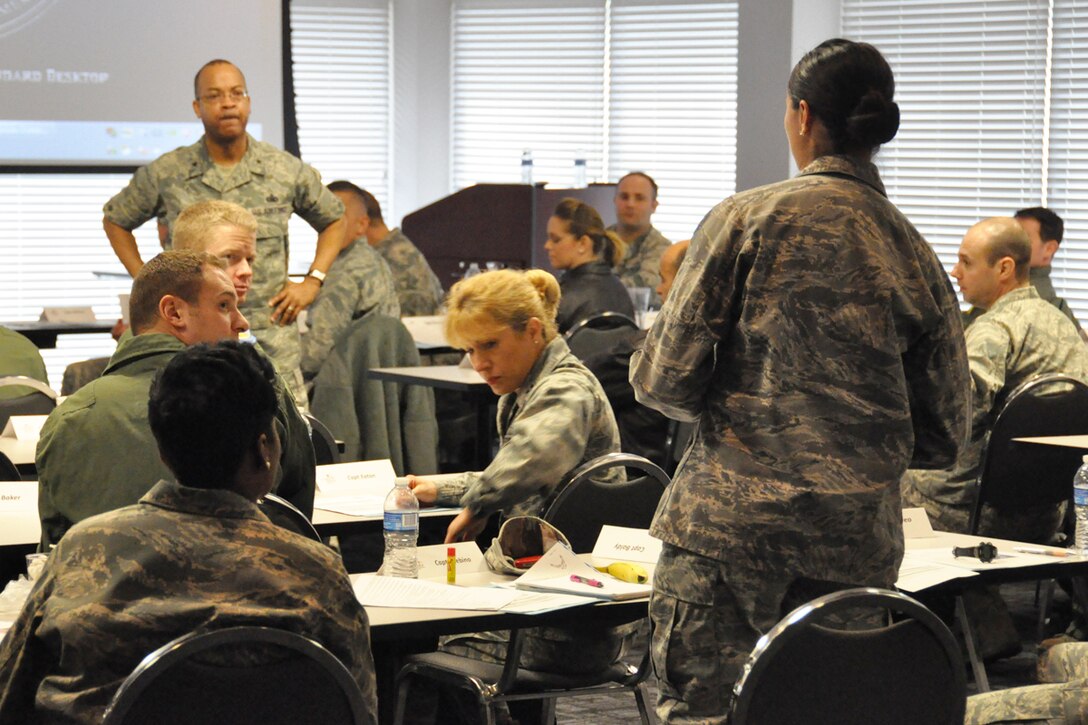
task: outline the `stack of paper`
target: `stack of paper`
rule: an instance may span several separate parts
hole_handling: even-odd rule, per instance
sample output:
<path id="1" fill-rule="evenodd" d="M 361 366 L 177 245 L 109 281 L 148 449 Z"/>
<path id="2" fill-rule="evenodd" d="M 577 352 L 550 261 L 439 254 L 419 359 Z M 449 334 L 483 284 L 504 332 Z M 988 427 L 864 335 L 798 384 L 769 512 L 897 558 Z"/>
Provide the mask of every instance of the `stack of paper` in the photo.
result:
<path id="1" fill-rule="evenodd" d="M 651 589 L 651 583 L 636 584 L 624 582 L 598 571 L 581 559 L 562 543 L 558 543 L 523 575 L 515 581 L 515 586 L 519 589 L 560 593 L 606 600 L 624 600 L 649 596 Z"/>

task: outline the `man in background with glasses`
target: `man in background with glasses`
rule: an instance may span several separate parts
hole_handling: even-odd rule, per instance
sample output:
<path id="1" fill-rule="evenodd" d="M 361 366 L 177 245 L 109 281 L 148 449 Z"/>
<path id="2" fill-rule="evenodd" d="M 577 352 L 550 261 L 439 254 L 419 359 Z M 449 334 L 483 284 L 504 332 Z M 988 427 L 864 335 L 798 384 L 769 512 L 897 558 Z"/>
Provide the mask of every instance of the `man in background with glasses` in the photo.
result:
<path id="1" fill-rule="evenodd" d="M 246 132 L 251 102 L 242 72 L 229 61 L 218 59 L 207 62 L 195 76 L 193 110 L 203 124 L 205 133 L 195 144 L 170 151 L 136 172 L 126 187 L 105 204 L 103 226 L 113 248 L 125 268 L 135 276 L 143 265 L 132 230 L 157 215 L 166 222 L 170 235 L 164 246 L 170 249 L 174 223 L 180 211 L 199 200 L 218 199 L 233 202 L 249 210 L 258 219 L 257 250 L 252 285 L 242 310 L 251 324 L 251 330 L 287 381 L 297 405 L 305 411 L 307 405 L 300 368 L 300 339 L 295 321 L 299 313 L 314 301 L 328 270 L 341 248 L 343 205 L 324 187 L 316 170 L 290 154 L 253 138 Z M 303 282 L 288 282 L 288 219 L 296 212 L 318 232 L 316 255 Z"/>

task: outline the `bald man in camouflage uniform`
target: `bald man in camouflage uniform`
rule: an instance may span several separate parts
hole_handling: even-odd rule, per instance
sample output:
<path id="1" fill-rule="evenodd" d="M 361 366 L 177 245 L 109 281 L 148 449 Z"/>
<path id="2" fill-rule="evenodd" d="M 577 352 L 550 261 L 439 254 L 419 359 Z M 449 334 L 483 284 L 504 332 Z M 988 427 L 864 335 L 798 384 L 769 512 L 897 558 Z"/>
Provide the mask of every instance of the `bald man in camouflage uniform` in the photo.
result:
<path id="1" fill-rule="evenodd" d="M 156 216 L 172 231 L 174 222 L 183 208 L 203 199 L 220 199 L 233 202 L 249 210 L 258 219 L 257 254 L 253 267 L 253 283 L 242 309 L 254 333 L 287 382 L 300 411 L 308 409 L 300 367 L 300 341 L 295 319 L 314 300 L 323 278 L 340 250 L 343 206 L 322 184 L 318 171 L 291 154 L 256 140 L 245 131 L 249 116 L 249 98 L 241 71 L 225 60 L 212 60 L 196 74 L 194 111 L 204 124 L 205 134 L 196 144 L 171 151 L 136 171 L 128 185 L 104 205 L 104 228 L 120 260 L 134 277 L 143 264 L 131 231 Z M 317 250 L 307 278 L 298 284 L 288 282 L 288 219 L 295 212 L 318 231 Z"/>
<path id="2" fill-rule="evenodd" d="M 339 337 L 352 321 L 371 313 L 400 318 L 400 307 L 392 274 L 388 264 L 367 242 L 365 235 L 356 235 L 361 204 L 348 192 L 336 190 L 336 181 L 329 187 L 345 206 L 343 247 L 331 266 L 321 291 L 308 313 L 307 322 L 310 331 L 303 337 L 302 352 L 302 371 L 306 380 L 315 377 Z"/>
<path id="3" fill-rule="evenodd" d="M 631 363 L 631 381 L 639 401 L 674 419 L 697 422 L 692 442 L 656 514 L 651 533 L 664 542 L 650 603 L 653 665 L 659 680 L 658 714 L 667 722 L 725 723 L 732 687 L 756 639 L 796 605 L 828 591 L 857 585 L 893 587 L 904 549 L 898 483 L 909 464 L 948 465 L 966 434 L 967 370 L 958 303 L 931 247 L 887 198 L 875 166 L 853 157 L 829 155 L 814 159 L 794 179 L 736 194 L 712 209 L 698 228 L 663 308 Z"/>
<path id="4" fill-rule="evenodd" d="M 941 470 L 909 470 L 903 480 L 904 505 L 924 507 L 938 530 L 966 533 L 976 493 L 976 482 L 986 441 L 1006 396 L 1021 384 L 1039 375 L 1058 372 L 1088 382 L 1088 352 L 1075 326 L 1057 307 L 1042 299 L 1029 280 L 1030 242 L 1026 233 L 1013 218 L 993 218 L 975 224 L 964 237 L 953 273 L 967 302 L 987 310 L 966 329 L 966 344 L 970 367 L 973 398 L 970 440 L 952 468 Z M 980 531 L 1016 540 L 1047 541 L 1059 528 L 1062 511 L 1050 504 L 1036 509 L 1002 512 L 985 507 Z"/>
<path id="5" fill-rule="evenodd" d="M 1088 722 L 1088 643 L 1069 642 L 1058 644 L 1040 653 L 1038 666 L 1039 680 L 1043 684 L 1019 687 L 973 695 L 968 698 L 964 725 L 996 725 L 1010 723 L 1018 725 L 1069 725 Z"/>

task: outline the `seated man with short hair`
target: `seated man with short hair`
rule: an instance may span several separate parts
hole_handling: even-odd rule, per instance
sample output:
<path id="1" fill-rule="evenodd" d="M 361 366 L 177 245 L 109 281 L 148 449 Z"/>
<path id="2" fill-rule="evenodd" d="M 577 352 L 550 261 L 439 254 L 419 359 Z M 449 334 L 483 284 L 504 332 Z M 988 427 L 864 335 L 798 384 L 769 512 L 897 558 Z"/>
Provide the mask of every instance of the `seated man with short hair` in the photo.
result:
<path id="1" fill-rule="evenodd" d="M 237 307 L 237 293 L 220 260 L 205 253 L 177 250 L 161 253 L 142 268 L 134 281 L 129 305 L 133 336 L 121 341 L 103 376 L 70 396 L 49 417 L 43 427 L 36 454 L 43 551 L 48 551 L 74 523 L 94 515 L 135 503 L 159 479 L 171 476 L 162 462 L 148 426 L 147 397 L 153 375 L 188 345 L 235 338 L 249 326 Z M 281 381 L 277 383 L 279 402 L 276 419 L 283 446 L 280 458 L 282 475 L 275 490 L 310 516 L 315 488 L 314 458 L 307 428 Z"/>
<path id="2" fill-rule="evenodd" d="M 249 345 L 226 341 L 216 346 L 198 345 L 174 352 L 140 402 L 170 480 L 161 480 L 134 505 L 94 516 L 73 526 L 51 554 L 16 622 L 0 646 L 0 723 L 48 722 L 98 723 L 119 686 L 148 653 L 187 633 L 256 624 L 290 631 L 318 641 L 343 662 L 362 691 L 373 724 L 377 721 L 376 689 L 367 615 L 357 600 L 339 557 L 330 549 L 271 523 L 255 505 L 277 481 L 281 444 L 276 421 L 285 394 L 270 362 Z M 233 292 L 222 273 L 212 268 L 229 298 L 226 317 L 244 320 L 233 305 Z M 182 264 L 192 264 L 194 253 L 176 251 Z M 154 271 L 158 257 L 141 270 L 139 279 Z M 235 664 L 235 652 L 217 656 Z M 126 458 L 124 450 L 114 450 L 115 458 Z"/>

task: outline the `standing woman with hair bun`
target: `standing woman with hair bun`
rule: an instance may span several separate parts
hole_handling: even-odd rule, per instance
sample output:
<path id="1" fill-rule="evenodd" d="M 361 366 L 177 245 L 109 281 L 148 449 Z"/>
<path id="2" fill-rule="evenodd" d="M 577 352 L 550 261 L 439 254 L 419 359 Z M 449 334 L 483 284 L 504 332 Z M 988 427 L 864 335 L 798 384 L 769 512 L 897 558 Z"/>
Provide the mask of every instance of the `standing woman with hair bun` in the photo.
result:
<path id="1" fill-rule="evenodd" d="M 606 231 L 601 217 L 595 208 L 577 199 L 568 197 L 560 201 L 548 222 L 545 248 L 553 268 L 566 271 L 560 282 L 562 296 L 557 315 L 558 330 L 562 334 L 582 320 L 608 311 L 615 312 L 634 318 L 634 309 L 629 293 L 613 270 L 624 258 L 626 243 L 614 232 Z"/>
<path id="2" fill-rule="evenodd" d="M 908 467 L 930 468 L 951 465 L 967 437 L 970 383 L 958 303 L 947 276 L 926 241 L 888 199 L 871 156 L 895 136 L 900 121 L 891 69 L 876 47 L 835 38 L 807 53 L 792 71 L 785 100 L 785 132 L 800 174 L 792 179 L 736 194 L 710 211 L 697 230 L 668 298 L 631 365 L 631 381 L 639 401 L 675 419 L 697 422 L 692 442 L 657 512 L 651 533 L 664 541 L 650 604 L 654 669 L 660 681 L 658 712 L 665 722 L 726 722 L 733 685 L 759 636 L 793 608 L 820 595 L 852 586 L 894 586 L 903 551 L 899 480 Z"/>

